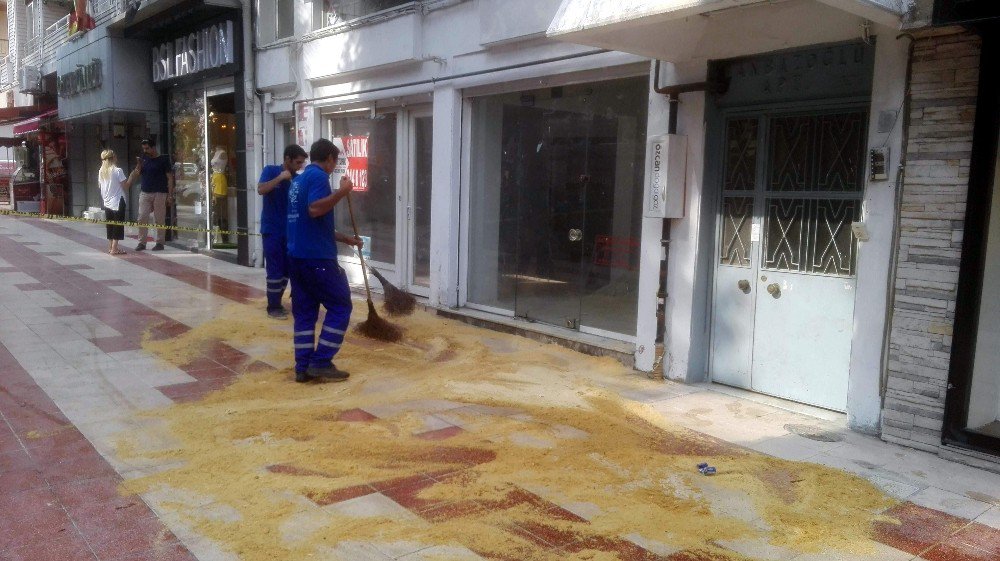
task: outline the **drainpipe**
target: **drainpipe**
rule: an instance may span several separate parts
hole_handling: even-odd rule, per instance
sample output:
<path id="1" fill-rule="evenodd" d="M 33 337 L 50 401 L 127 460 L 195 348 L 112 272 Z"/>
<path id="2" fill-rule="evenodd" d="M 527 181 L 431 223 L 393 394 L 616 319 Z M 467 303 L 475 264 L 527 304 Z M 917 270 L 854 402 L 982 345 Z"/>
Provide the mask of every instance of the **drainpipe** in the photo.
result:
<path id="1" fill-rule="evenodd" d="M 654 66 L 654 75 L 653 88 L 656 93 L 666 95 L 669 106 L 668 115 L 668 134 L 677 134 L 677 128 L 679 104 L 679 95 L 683 93 L 699 92 L 716 93 L 724 93 L 728 88 L 728 84 L 723 81 L 708 81 L 694 82 L 669 86 L 660 86 L 661 61 L 656 59 Z M 656 339 L 658 343 L 665 343 L 667 322 L 666 313 L 668 260 L 670 239 L 670 220 L 664 220 L 661 237 L 661 245 L 665 259 L 661 262 L 660 285 L 658 292 L 658 307 L 657 311 L 658 323 L 657 335 Z"/>

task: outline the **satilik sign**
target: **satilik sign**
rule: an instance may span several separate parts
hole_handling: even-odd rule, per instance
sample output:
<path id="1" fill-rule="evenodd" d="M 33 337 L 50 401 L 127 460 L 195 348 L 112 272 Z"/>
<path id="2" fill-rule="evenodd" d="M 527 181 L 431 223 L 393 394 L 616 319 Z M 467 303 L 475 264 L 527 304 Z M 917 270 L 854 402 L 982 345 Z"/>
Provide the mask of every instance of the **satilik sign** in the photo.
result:
<path id="1" fill-rule="evenodd" d="M 354 192 L 364 192 L 368 190 L 368 156 L 369 136 L 351 136 L 336 137 L 333 142 L 342 152 L 333 174 L 346 175 L 354 184 Z"/>
<path id="2" fill-rule="evenodd" d="M 193 33 L 188 34 L 153 48 L 153 83 L 195 74 L 234 63 L 235 42 L 234 25 L 231 20 L 212 25 Z"/>

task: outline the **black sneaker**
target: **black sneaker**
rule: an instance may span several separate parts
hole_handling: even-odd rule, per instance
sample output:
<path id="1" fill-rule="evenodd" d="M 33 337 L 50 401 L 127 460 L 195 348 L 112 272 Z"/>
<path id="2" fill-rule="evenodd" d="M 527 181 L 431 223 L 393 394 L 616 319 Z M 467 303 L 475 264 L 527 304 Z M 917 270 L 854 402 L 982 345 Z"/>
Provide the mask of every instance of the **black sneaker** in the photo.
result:
<path id="1" fill-rule="evenodd" d="M 314 377 L 309 375 L 307 372 L 301 371 L 295 371 L 295 381 L 298 383 L 306 383 L 315 379 Z"/>
<path id="2" fill-rule="evenodd" d="M 153 246 L 152 251 L 160 251 L 164 250 L 164 245 L 161 243 L 157 243 Z"/>
<path id="3" fill-rule="evenodd" d="M 288 312 L 283 308 L 277 308 L 279 309 L 268 310 L 267 313 L 269 317 L 274 319 L 283 320 L 287 319 L 289 316 Z"/>
<path id="4" fill-rule="evenodd" d="M 146 249 L 146 243 L 144 242 L 139 242 L 136 247 L 134 251 L 142 251 Z"/>
<path id="5" fill-rule="evenodd" d="M 318 367 L 310 366 L 305 374 L 313 378 L 321 378 L 333 381 L 344 381 L 348 379 L 350 375 L 347 371 L 339 370 L 336 366 L 332 365 L 328 367 Z"/>

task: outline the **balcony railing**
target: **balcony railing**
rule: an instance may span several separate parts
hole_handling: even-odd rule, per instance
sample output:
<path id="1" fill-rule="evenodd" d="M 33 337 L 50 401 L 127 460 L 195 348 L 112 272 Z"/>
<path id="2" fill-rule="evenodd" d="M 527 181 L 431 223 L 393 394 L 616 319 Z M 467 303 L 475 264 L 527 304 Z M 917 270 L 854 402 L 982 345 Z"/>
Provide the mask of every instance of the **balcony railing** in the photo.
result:
<path id="1" fill-rule="evenodd" d="M 52 60 L 55 58 L 56 50 L 59 46 L 67 41 L 70 15 L 68 14 L 45 29 L 43 36 L 42 49 L 40 57 L 43 64 Z"/>
<path id="2" fill-rule="evenodd" d="M 10 84 L 13 82 L 13 72 L 11 68 L 9 56 L 4 56 L 0 61 L 0 89 L 6 88 Z"/>

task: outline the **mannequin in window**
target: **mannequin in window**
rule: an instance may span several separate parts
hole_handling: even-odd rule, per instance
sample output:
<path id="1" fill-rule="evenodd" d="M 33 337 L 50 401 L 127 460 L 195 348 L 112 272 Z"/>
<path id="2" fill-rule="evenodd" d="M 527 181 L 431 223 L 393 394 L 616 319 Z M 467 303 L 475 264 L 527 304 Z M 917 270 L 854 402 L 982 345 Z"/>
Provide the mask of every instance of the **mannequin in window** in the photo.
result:
<path id="1" fill-rule="evenodd" d="M 227 153 L 224 147 L 216 145 L 211 162 L 212 172 L 211 176 L 212 196 L 212 206 L 215 226 L 221 230 L 228 230 L 228 179 L 226 174 L 227 164 Z M 224 243 L 228 237 L 216 234 L 216 243 Z"/>

